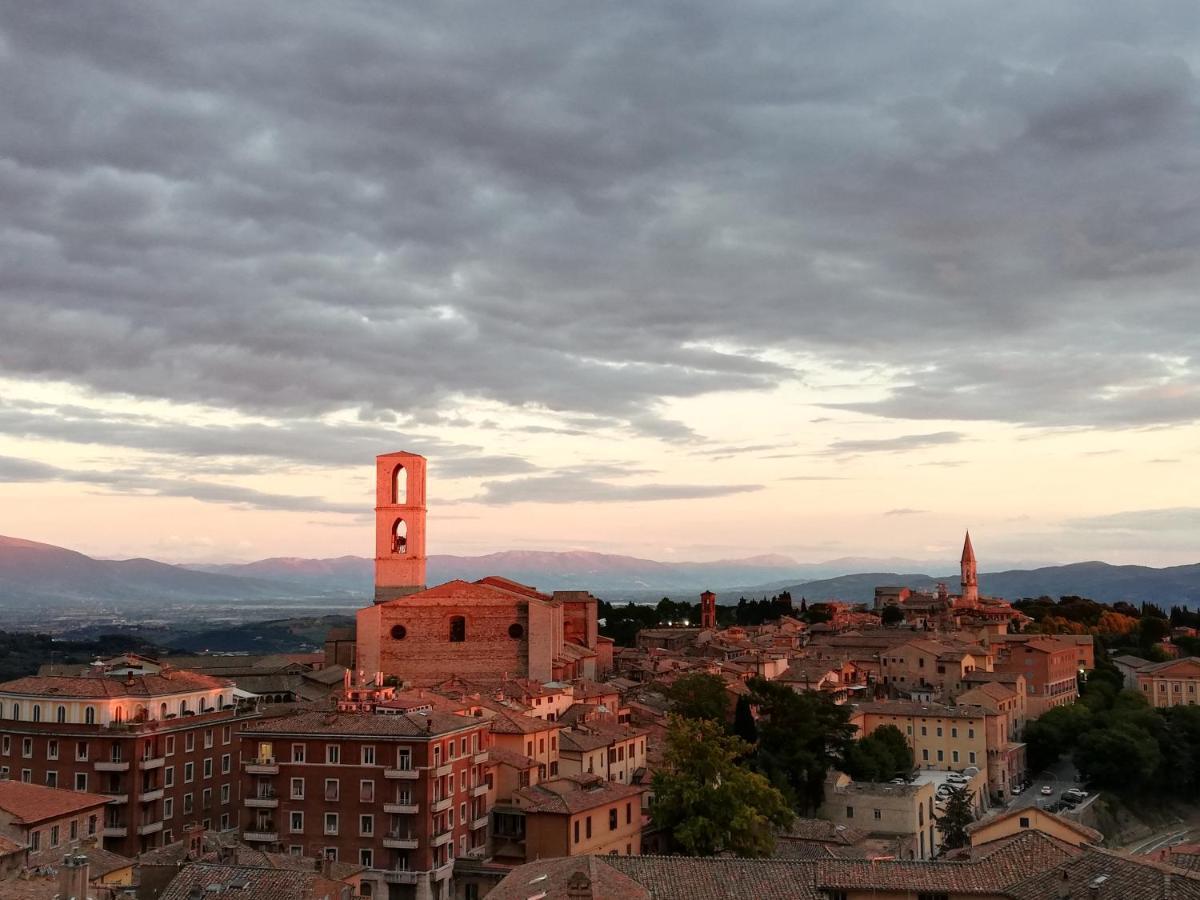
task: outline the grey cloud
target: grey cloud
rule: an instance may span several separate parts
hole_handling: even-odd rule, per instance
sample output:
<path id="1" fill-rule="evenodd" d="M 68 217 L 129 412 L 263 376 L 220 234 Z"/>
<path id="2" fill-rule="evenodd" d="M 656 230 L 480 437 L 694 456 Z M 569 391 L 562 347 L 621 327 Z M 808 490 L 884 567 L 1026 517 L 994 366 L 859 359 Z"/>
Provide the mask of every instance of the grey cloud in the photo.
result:
<path id="1" fill-rule="evenodd" d="M 851 455 L 867 453 L 886 453 L 905 452 L 958 443 L 963 440 L 964 434 L 958 432 L 945 431 L 930 433 L 902 435 L 891 438 L 871 439 L 846 439 L 833 442 L 822 453 L 829 455 Z"/>
<path id="2" fill-rule="evenodd" d="M 178 479 L 149 476 L 138 472 L 70 470 L 31 460 L 0 456 L 0 483 L 13 483 L 57 481 L 92 485 L 119 493 L 190 498 L 200 501 L 255 509 L 356 514 L 361 514 L 364 505 L 332 502 L 322 498 L 269 493 L 239 486 L 192 479 Z"/>
<path id="3" fill-rule="evenodd" d="M 802 376 L 768 352 L 802 353 L 828 366 L 878 364 L 897 383 L 884 400 L 842 407 L 906 419 L 987 419 L 1043 425 L 1135 426 L 1200 420 L 1200 307 L 1194 302 L 1200 205 L 1191 201 L 1200 153 L 1200 92 L 1189 64 L 1198 17 L 1192 3 L 1017 2 L 979 10 L 950 2 L 908 10 L 871 5 L 696 2 L 685 6 L 575 7 L 569 15 L 475 3 L 435 8 L 263 0 L 148 12 L 142 4 L 9 4 L 0 10 L 0 199 L 7 226 L 0 235 L 0 373 L 24 379 L 62 379 L 100 391 L 208 403 L 289 421 L 345 409 L 419 428 L 453 420 L 460 398 L 481 399 L 679 442 L 701 440 L 665 415 L 663 402 L 727 391 L 766 391 Z"/>
<path id="4" fill-rule="evenodd" d="M 482 493 L 466 501 L 491 505 L 507 505 L 524 502 L 545 503 L 568 503 L 583 502 L 596 503 L 639 502 L 712 498 L 760 490 L 762 486 L 751 484 L 632 484 L 603 481 L 584 474 L 568 472 L 560 474 L 484 482 Z"/>

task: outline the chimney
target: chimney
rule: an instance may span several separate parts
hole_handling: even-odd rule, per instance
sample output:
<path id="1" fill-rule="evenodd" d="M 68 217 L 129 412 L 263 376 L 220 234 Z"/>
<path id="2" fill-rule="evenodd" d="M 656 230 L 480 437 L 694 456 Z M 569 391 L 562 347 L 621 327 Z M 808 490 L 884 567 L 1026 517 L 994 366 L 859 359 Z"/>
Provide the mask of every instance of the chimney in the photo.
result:
<path id="1" fill-rule="evenodd" d="M 65 857 L 59 871 L 59 900 L 88 900 L 89 872 L 88 856 L 82 854 L 70 854 Z"/>

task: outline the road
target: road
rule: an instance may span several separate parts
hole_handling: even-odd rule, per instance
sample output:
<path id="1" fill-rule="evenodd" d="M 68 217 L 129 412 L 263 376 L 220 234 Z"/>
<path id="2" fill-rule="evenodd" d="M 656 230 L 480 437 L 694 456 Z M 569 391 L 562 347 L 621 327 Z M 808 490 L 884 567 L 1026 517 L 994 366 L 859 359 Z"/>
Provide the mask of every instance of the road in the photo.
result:
<path id="1" fill-rule="evenodd" d="M 1149 855 L 1167 847 L 1196 842 L 1200 839 L 1200 828 L 1176 826 L 1170 829 L 1159 832 L 1149 837 L 1141 839 L 1123 848 L 1128 852 L 1140 855 Z"/>
<path id="2" fill-rule="evenodd" d="M 1068 789 L 1081 786 L 1077 780 L 1077 771 L 1069 758 L 1063 758 L 1052 766 L 1036 775 L 1025 790 L 1010 801 L 1008 805 L 1009 809 L 1020 809 L 1034 806 L 1045 807 L 1060 799 L 1062 793 Z M 1053 792 L 1049 795 L 1041 795 L 1041 788 L 1045 786 L 1049 786 Z"/>

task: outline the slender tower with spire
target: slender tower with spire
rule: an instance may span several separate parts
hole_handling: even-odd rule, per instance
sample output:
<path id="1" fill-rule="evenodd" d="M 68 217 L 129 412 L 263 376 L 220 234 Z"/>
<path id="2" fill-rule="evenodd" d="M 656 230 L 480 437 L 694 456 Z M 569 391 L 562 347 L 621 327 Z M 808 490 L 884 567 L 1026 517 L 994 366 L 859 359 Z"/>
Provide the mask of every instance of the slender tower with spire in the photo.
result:
<path id="1" fill-rule="evenodd" d="M 966 607 L 974 607 L 978 605 L 979 595 L 978 596 L 977 563 L 969 532 L 967 530 L 961 560 L 961 580 L 960 605 Z"/>

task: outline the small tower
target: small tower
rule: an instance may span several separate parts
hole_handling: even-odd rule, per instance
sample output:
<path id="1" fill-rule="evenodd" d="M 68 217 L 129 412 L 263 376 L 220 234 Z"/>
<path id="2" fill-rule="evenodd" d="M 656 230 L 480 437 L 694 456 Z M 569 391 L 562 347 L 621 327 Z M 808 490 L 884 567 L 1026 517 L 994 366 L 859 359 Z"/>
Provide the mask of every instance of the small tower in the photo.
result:
<path id="1" fill-rule="evenodd" d="M 375 603 L 381 603 L 424 590 L 426 575 L 425 535 L 426 517 L 426 458 L 406 451 L 377 456 L 376 461 L 376 534 L 375 569 Z"/>
<path id="2" fill-rule="evenodd" d="M 968 530 L 966 534 L 961 560 L 961 581 L 960 604 L 965 607 L 974 607 L 978 605 L 977 562 Z"/>
<path id="3" fill-rule="evenodd" d="M 716 629 L 716 595 L 712 592 L 707 590 L 701 594 L 700 624 L 702 629 Z"/>

